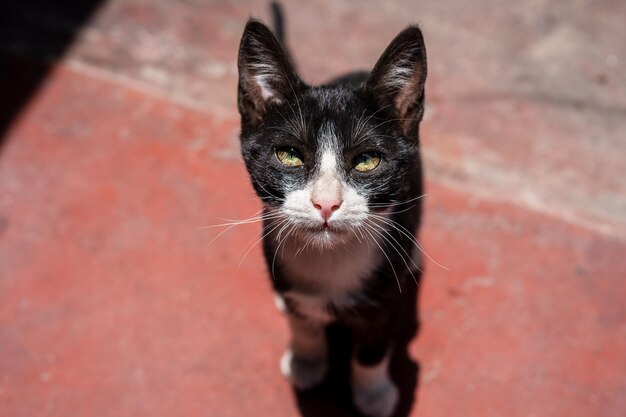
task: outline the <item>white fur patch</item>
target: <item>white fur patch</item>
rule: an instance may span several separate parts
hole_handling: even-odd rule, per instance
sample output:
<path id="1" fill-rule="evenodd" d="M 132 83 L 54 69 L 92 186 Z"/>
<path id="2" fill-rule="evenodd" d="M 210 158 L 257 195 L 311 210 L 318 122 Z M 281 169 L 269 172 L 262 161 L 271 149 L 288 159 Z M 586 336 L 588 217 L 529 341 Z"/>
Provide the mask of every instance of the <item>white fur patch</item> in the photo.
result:
<path id="1" fill-rule="evenodd" d="M 274 302 L 277 309 L 278 310 L 283 313 L 285 313 L 287 310 L 286 305 L 284 299 L 280 295 L 275 293 L 274 296 Z"/>
<path id="2" fill-rule="evenodd" d="M 310 194 L 311 201 L 335 201 L 342 204 L 345 191 L 348 187 L 346 183 L 342 180 L 341 175 L 338 171 L 336 157 L 335 153 L 331 151 L 326 151 L 321 155 L 319 174 L 312 182 L 310 186 L 311 189 Z M 318 209 L 318 214 L 322 221 L 325 221 Z M 329 220 L 336 216 L 337 212 L 333 212 Z"/>
<path id="3" fill-rule="evenodd" d="M 280 100 L 280 98 L 276 91 L 273 90 L 269 81 L 273 78 L 277 77 L 276 63 L 272 62 L 269 58 L 263 56 L 262 60 L 248 63 L 248 70 L 252 76 L 252 78 L 261 91 L 262 96 L 265 101 L 271 99 Z"/>
<path id="4" fill-rule="evenodd" d="M 275 92 L 271 89 L 269 84 L 266 79 L 267 79 L 267 75 L 255 75 L 254 78 L 261 91 L 262 96 L 265 101 L 266 101 L 275 96 Z"/>
<path id="5" fill-rule="evenodd" d="M 390 90 L 401 90 L 407 87 L 419 74 L 421 70 L 416 67 L 414 55 L 418 53 L 418 47 L 416 46 L 403 51 L 400 55 L 396 57 L 392 65 L 388 67 L 381 81 L 383 87 Z"/>
<path id="6" fill-rule="evenodd" d="M 322 382 L 327 372 L 327 364 L 326 359 L 322 360 L 305 360 L 294 355 L 292 350 L 288 349 L 281 358 L 279 365 L 281 372 L 297 390 L 307 390 L 314 387 Z"/>
<path id="7" fill-rule="evenodd" d="M 364 277 L 368 276 L 379 263 L 381 255 L 379 248 L 374 242 L 361 241 L 354 239 L 330 249 L 310 246 L 303 250 L 301 242 L 294 238 L 287 240 L 280 252 L 280 256 L 286 260 L 283 264 L 285 271 L 295 284 L 296 290 L 286 292 L 284 296 L 293 299 L 299 311 L 310 318 L 324 323 L 333 320 L 327 308 L 329 303 L 333 303 L 337 308 L 350 308 L 355 301 L 348 297 L 349 293 L 359 291 Z"/>
<path id="8" fill-rule="evenodd" d="M 338 176 L 337 167 L 336 153 L 330 150 L 326 150 L 322 155 L 320 162 L 320 170 L 323 176 L 324 175 Z"/>

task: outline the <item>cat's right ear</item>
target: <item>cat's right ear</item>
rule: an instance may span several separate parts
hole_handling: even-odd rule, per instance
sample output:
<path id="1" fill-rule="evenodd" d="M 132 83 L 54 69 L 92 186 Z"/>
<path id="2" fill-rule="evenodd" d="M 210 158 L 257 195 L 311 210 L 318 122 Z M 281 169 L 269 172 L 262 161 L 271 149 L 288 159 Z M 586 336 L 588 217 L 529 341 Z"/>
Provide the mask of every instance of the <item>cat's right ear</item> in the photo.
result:
<path id="1" fill-rule="evenodd" d="M 238 63 L 239 78 L 238 83 L 238 105 L 239 111 L 244 121 L 253 126 L 260 125 L 269 106 L 284 102 L 300 88 L 303 83 L 298 77 L 287 55 L 274 35 L 264 24 L 251 18 L 246 25 L 239 48 Z"/>

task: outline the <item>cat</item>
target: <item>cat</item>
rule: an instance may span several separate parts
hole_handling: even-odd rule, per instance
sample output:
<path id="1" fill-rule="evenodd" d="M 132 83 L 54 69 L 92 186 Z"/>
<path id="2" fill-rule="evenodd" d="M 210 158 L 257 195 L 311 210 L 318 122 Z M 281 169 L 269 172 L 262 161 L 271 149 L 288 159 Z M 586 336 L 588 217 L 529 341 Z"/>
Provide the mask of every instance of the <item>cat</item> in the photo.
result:
<path id="1" fill-rule="evenodd" d="M 422 34 L 418 26 L 409 26 L 397 35 L 382 54 L 370 73 L 358 72 L 341 77 L 320 86 L 307 85 L 297 74 L 283 43 L 281 18 L 276 29 L 277 37 L 260 20 L 250 19 L 244 29 L 238 55 L 238 107 L 241 117 L 241 151 L 253 188 L 263 204 L 263 249 L 278 307 L 287 315 L 292 339 L 280 362 L 280 369 L 297 390 L 306 390 L 322 382 L 328 367 L 328 349 L 324 328 L 331 323 L 342 323 L 353 332 L 354 346 L 351 367 L 352 402 L 363 415 L 385 417 L 393 413 L 399 401 L 399 390 L 389 377 L 388 364 L 394 348 L 392 341 L 411 291 L 415 293 L 420 269 L 420 245 L 415 237 L 420 223 L 423 189 L 419 145 L 419 127 L 424 111 L 424 87 L 427 71 L 426 52 Z"/>

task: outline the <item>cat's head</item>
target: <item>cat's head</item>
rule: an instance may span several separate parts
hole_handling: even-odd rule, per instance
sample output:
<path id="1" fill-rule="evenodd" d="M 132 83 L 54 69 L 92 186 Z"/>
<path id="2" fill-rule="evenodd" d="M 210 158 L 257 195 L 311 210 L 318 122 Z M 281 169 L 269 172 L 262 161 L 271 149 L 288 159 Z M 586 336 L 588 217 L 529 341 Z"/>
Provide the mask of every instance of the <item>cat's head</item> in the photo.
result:
<path id="1" fill-rule="evenodd" d="M 243 156 L 255 190 L 278 225 L 284 224 L 295 233 L 322 245 L 328 245 L 357 236 L 356 230 L 370 219 L 388 213 L 404 201 L 413 197 L 419 180 L 418 129 L 424 110 L 424 85 L 426 77 L 426 54 L 422 34 L 417 27 L 411 26 L 400 33 L 388 46 L 370 74 L 319 87 L 309 86 L 298 77 L 289 58 L 270 30 L 259 21 L 251 20 L 246 26 L 240 46 L 238 62 L 239 72 L 238 105 L 242 120 L 241 143 Z"/>

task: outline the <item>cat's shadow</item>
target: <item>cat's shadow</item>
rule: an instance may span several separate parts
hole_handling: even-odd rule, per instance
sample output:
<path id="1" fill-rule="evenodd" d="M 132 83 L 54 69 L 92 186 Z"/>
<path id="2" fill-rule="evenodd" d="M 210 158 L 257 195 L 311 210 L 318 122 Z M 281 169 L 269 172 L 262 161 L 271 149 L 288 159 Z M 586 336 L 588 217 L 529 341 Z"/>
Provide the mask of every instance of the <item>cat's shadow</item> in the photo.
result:
<path id="1" fill-rule="evenodd" d="M 351 336 L 347 330 L 338 326 L 331 326 L 328 330 L 328 337 L 330 348 L 330 365 L 328 375 L 320 386 L 305 392 L 293 391 L 302 417 L 320 417 L 361 416 L 352 404 L 349 379 L 352 344 Z M 395 341 L 396 348 L 390 364 L 390 372 L 392 380 L 396 383 L 400 391 L 400 402 L 393 417 L 404 417 L 408 416 L 414 404 L 419 381 L 419 363 L 413 360 L 408 354 L 408 346 L 411 341 L 419 332 L 418 305 L 418 292 L 412 295 L 402 328 Z"/>

